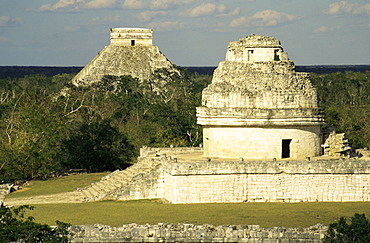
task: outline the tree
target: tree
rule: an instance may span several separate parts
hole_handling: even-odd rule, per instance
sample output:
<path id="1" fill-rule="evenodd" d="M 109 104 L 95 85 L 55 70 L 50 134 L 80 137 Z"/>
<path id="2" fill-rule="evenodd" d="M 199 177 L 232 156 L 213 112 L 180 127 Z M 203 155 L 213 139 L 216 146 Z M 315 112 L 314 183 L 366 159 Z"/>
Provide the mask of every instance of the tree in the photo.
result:
<path id="1" fill-rule="evenodd" d="M 320 106 L 324 106 L 326 111 L 326 120 L 328 124 L 332 124 L 337 132 L 344 132 L 354 146 L 363 147 L 370 147 L 370 123 L 368 118 L 370 113 L 370 71 L 362 72 L 353 72 L 349 71 L 344 73 L 316 74 L 311 74 L 313 86 L 317 89 L 320 102 L 319 101 Z"/>
<path id="2" fill-rule="evenodd" d="M 56 221 L 58 227 L 52 228 L 45 224 L 40 224 L 33 221 L 33 217 L 25 217 L 25 210 L 34 210 L 34 207 L 26 205 L 24 205 L 17 208 L 12 209 L 7 207 L 0 207 L 0 242 L 6 243 L 11 242 L 18 242 L 37 243 L 42 242 L 57 243 L 61 242 L 62 243 L 68 243 L 68 237 L 70 234 L 68 230 L 69 224 L 58 221 Z"/>
<path id="3" fill-rule="evenodd" d="M 356 214 L 351 218 L 351 223 L 347 225 L 346 219 L 343 217 L 340 218 L 338 222 L 330 224 L 327 232 L 323 240 L 324 243 L 365 243 L 370 242 L 370 221 L 366 218 L 365 214 Z"/>
<path id="4" fill-rule="evenodd" d="M 110 171 L 118 169 L 123 169 L 129 166 L 134 154 L 134 148 L 124 135 L 115 128 L 110 125 L 109 121 L 104 121 L 102 122 L 94 122 L 90 124 L 84 124 L 75 132 L 69 138 L 62 141 L 62 146 L 66 159 L 62 163 L 66 168 L 83 169 L 87 169 L 88 172 L 93 172 Z"/>

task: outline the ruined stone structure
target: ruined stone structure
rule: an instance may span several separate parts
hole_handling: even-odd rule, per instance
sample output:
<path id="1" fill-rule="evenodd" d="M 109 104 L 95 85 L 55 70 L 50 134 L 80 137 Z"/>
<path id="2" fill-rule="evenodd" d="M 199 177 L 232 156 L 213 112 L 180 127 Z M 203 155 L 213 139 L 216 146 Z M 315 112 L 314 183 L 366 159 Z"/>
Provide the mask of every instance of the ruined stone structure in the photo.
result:
<path id="1" fill-rule="evenodd" d="M 264 243 L 268 242 L 311 243 L 320 243 L 323 238 L 328 227 L 319 224 L 306 228 L 287 228 L 283 227 L 263 228 L 258 225 L 226 225 L 222 226 L 204 225 L 182 224 L 169 224 L 162 223 L 155 225 L 139 225 L 135 224 L 123 225 L 119 227 L 112 227 L 105 225 L 86 225 L 72 226 L 70 230 L 73 234 L 70 240 L 72 242 L 190 242 L 237 242 Z"/>
<path id="2" fill-rule="evenodd" d="M 346 138 L 344 133 L 336 133 L 334 127 L 330 125 L 322 129 L 323 137 L 324 144 L 321 145 L 323 149 L 323 153 L 324 155 L 333 156 L 343 156 L 341 155 L 349 156 L 354 155 L 355 151 L 353 151 L 353 150 L 347 138 Z"/>
<path id="3" fill-rule="evenodd" d="M 316 90 L 312 87 L 308 74 L 295 72 L 294 63 L 288 59 L 288 55 L 283 50 L 278 39 L 256 35 L 251 35 L 234 42 L 230 42 L 226 55 L 226 60 L 220 63 L 214 73 L 212 83 L 202 91 L 202 107 L 197 108 L 198 124 L 203 125 L 204 156 L 209 157 L 255 159 L 290 158 L 301 158 L 317 156 L 321 154 L 321 146 L 320 127 L 324 122 L 323 112 L 318 106 Z"/>
<path id="4" fill-rule="evenodd" d="M 99 181 L 73 192 L 39 196 L 28 198 L 5 199 L 5 205 L 17 205 L 47 203 L 88 202 L 104 200 L 117 200 L 160 199 L 172 203 L 218 203 L 251 202 L 343 202 L 370 201 L 370 159 L 339 159 L 323 157 L 312 158 L 308 160 L 260 160 L 214 159 L 210 161 L 202 156 L 203 152 L 202 148 L 152 148 L 146 147 L 141 149 L 139 160 L 136 164 L 122 171 L 116 171 L 104 177 Z"/>
<path id="5" fill-rule="evenodd" d="M 117 76 L 130 75 L 141 80 L 150 80 L 156 70 L 163 69 L 174 70 L 173 64 L 159 51 L 158 47 L 152 45 L 152 29 L 132 28 L 112 28 L 110 31 L 110 45 L 106 47 L 71 80 L 74 85 L 90 85 L 99 81 L 105 75 L 112 75 Z"/>

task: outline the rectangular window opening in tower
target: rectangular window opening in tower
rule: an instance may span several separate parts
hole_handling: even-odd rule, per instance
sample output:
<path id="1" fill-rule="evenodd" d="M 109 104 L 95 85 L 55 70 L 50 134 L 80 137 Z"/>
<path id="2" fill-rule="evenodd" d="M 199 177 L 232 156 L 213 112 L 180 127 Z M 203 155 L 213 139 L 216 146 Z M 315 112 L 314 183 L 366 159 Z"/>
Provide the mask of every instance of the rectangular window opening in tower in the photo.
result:
<path id="1" fill-rule="evenodd" d="M 135 40 L 131 40 L 131 46 L 135 46 Z"/>
<path id="2" fill-rule="evenodd" d="M 274 61 L 280 61 L 280 57 L 278 53 L 279 51 L 280 50 L 276 49 L 274 51 Z"/>
<path id="3" fill-rule="evenodd" d="M 292 140 L 290 139 L 283 139 L 282 142 L 282 158 L 289 158 L 290 156 L 290 144 Z"/>
<path id="4" fill-rule="evenodd" d="M 254 51 L 255 50 L 248 50 L 248 61 L 252 61 L 252 55 Z"/>

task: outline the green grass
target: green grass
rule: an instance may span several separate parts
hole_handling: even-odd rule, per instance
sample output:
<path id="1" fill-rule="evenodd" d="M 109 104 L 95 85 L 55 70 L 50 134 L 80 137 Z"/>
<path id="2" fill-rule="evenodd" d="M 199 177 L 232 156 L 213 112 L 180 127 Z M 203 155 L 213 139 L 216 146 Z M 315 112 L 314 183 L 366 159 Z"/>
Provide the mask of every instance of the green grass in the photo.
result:
<path id="1" fill-rule="evenodd" d="M 76 187 L 84 187 L 91 184 L 92 182 L 100 180 L 104 176 L 109 173 L 91 173 L 89 174 L 80 174 L 61 177 L 44 180 L 36 180 L 30 181 L 30 185 L 22 188 L 22 190 L 12 193 L 6 196 L 8 198 L 29 197 L 28 196 L 44 195 L 57 193 L 74 191 Z"/>
<path id="2" fill-rule="evenodd" d="M 29 213 L 35 218 L 36 222 L 54 225 L 56 220 L 70 223 L 74 225 L 99 223 L 114 226 L 131 223 L 143 224 L 174 223 L 211 224 L 215 225 L 234 224 L 254 224 L 266 227 L 282 226 L 287 227 L 307 227 L 319 223 L 328 225 L 343 216 L 350 217 L 357 213 L 365 213 L 369 218 L 370 212 L 370 202 L 340 203 L 239 203 L 193 204 L 164 204 L 156 200 L 140 200 L 123 202 L 109 201 L 75 204 L 46 204 L 34 205 L 35 209 Z M 74 175 L 41 181 L 34 180 L 27 190 L 10 194 L 6 197 L 20 197 L 50 194 L 54 193 L 72 191 L 77 187 L 83 187 L 89 185 L 92 181 L 97 181 L 107 173 Z"/>
<path id="3" fill-rule="evenodd" d="M 354 215 L 354 213 L 365 213 L 368 217 L 370 214 L 370 202 L 342 203 L 243 203 L 197 204 L 163 204 L 159 202 L 147 200 L 141 200 L 137 201 L 117 202 L 110 201 L 76 204 L 53 204 L 35 205 L 35 210 L 30 213 L 34 216 L 37 222 L 51 225 L 55 224 L 55 220 L 57 220 L 70 223 L 74 225 L 99 223 L 114 226 L 119 226 L 123 224 L 134 223 L 141 224 L 174 223 L 211 224 L 215 225 L 236 224 L 234 225 L 244 224 L 248 225 L 253 224 L 260 225 L 264 227 L 284 226 L 285 227 L 307 227 L 319 223 L 328 225 L 336 220 L 341 216 L 349 217 Z"/>

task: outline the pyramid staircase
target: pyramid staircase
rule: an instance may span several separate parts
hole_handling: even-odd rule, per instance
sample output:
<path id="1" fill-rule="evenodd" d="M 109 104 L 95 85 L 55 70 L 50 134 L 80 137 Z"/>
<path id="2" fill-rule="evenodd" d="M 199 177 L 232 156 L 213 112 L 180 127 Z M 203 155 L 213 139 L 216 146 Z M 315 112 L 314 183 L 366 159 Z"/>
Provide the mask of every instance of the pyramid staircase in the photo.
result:
<path id="1" fill-rule="evenodd" d="M 119 171 L 119 170 L 113 172 L 104 177 L 99 181 L 95 182 L 88 186 L 83 188 L 78 188 L 76 191 L 82 192 L 84 198 L 83 199 L 84 202 L 89 202 L 110 199 L 110 195 L 114 193 L 116 190 L 129 184 L 133 181 L 134 178 L 140 175 L 148 173 L 154 169 L 161 163 L 160 158 L 143 158 L 133 165 L 124 170 Z"/>

